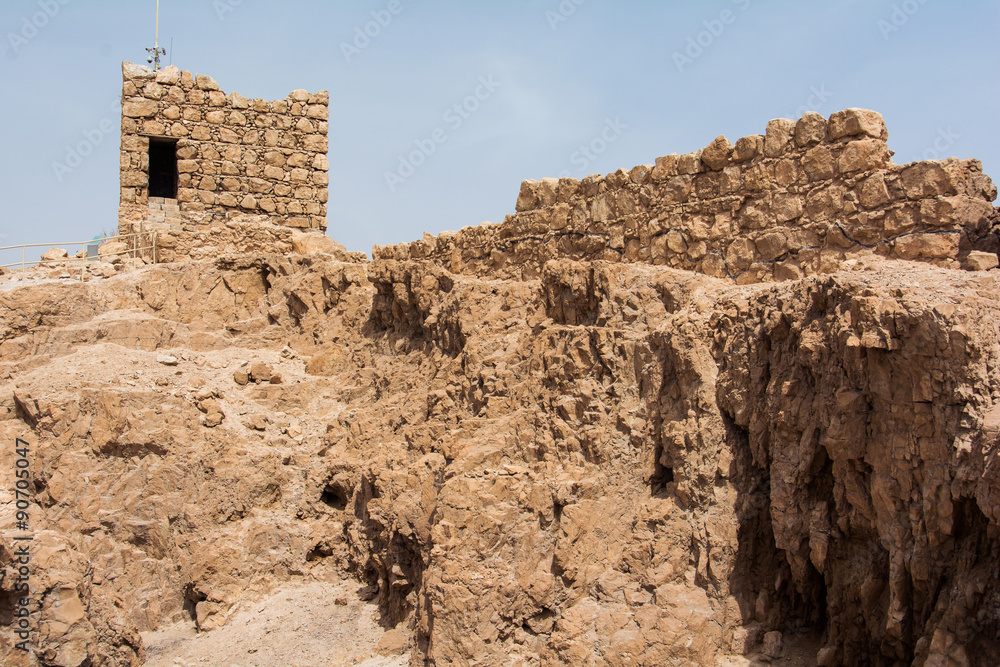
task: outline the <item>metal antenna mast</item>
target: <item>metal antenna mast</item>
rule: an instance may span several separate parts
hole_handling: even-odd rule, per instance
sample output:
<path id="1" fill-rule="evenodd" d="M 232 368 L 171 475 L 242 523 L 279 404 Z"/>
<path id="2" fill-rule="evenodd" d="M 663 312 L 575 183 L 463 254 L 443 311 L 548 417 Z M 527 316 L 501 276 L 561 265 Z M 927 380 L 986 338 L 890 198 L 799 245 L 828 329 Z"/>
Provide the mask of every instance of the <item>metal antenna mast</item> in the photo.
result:
<path id="1" fill-rule="evenodd" d="M 154 65 L 154 71 L 159 71 L 160 67 L 160 59 L 161 55 L 166 55 L 166 50 L 160 48 L 158 43 L 159 21 L 159 0 L 156 0 L 156 29 L 154 47 L 145 49 L 150 54 L 146 61 Z"/>

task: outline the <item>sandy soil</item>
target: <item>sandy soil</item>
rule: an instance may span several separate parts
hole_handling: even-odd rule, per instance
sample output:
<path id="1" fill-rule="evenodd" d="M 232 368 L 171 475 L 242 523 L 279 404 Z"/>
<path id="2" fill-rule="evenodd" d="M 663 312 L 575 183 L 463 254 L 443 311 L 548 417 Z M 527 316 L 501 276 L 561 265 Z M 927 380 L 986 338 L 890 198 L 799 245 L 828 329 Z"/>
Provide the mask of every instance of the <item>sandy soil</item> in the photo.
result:
<path id="1" fill-rule="evenodd" d="M 208 665 L 215 667 L 271 667 L 275 665 L 294 667 L 345 667 L 349 665 L 368 667 L 404 667 L 409 665 L 409 648 L 403 649 L 403 655 L 381 656 L 376 654 L 376 646 L 386 633 L 377 622 L 377 607 L 360 600 L 356 593 L 360 586 L 353 581 L 333 584 L 312 582 L 285 586 L 253 604 L 244 604 L 233 613 L 224 627 L 208 632 L 198 633 L 190 621 L 155 632 L 142 633 L 147 653 L 146 667 L 190 667 Z"/>

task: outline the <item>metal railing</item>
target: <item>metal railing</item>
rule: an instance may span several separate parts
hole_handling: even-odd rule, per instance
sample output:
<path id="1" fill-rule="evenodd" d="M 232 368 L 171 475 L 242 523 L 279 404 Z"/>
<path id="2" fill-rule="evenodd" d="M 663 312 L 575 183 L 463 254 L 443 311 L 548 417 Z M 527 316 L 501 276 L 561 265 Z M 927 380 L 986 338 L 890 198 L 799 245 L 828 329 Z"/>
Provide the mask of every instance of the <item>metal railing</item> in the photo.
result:
<path id="1" fill-rule="evenodd" d="M 19 266 L 22 272 L 29 267 L 82 262 L 81 274 L 88 262 L 109 260 L 114 257 L 142 258 L 157 264 L 158 258 L 156 231 L 145 232 L 141 227 L 138 233 L 98 238 L 80 242 L 60 243 L 25 244 L 0 247 L 0 253 L 20 250 L 21 260 L 0 265 L 0 270 Z M 62 248 L 68 252 L 68 257 L 51 260 L 27 260 L 27 248 Z M 125 248 L 108 252 L 100 252 L 101 246 L 110 242 L 124 243 Z M 70 251 L 80 246 L 81 251 L 75 254 Z"/>

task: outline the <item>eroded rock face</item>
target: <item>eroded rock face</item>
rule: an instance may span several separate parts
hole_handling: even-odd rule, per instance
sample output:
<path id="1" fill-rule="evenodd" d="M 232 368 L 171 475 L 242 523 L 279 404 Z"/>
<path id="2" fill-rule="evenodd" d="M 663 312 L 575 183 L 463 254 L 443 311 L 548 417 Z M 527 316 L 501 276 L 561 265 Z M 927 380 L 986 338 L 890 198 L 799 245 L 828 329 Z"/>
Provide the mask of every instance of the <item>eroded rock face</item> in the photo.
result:
<path id="1" fill-rule="evenodd" d="M 186 618 L 208 631 L 224 624 L 239 602 L 289 580 L 357 580 L 382 613 L 389 646 L 413 645 L 412 664 L 748 664 L 744 656 L 822 664 L 999 664 L 1000 660 L 1000 405 L 998 274 L 986 256 L 976 256 L 978 272 L 860 252 L 824 273 L 775 283 L 737 281 L 641 261 L 609 261 L 572 250 L 517 273 L 499 248 L 494 267 L 454 271 L 429 253 L 437 240 L 367 263 L 321 243 L 296 255 L 232 255 L 209 261 L 156 265 L 82 284 L 41 284 L 0 292 L 0 439 L 29 441 L 34 575 L 30 606 L 40 665 L 132 665 L 144 660 L 140 633 Z M 701 158 L 710 171 L 839 140 L 884 142 L 884 127 L 865 113 L 769 126 L 769 135 L 735 143 L 717 140 Z M 2 484 L 0 652 L 13 665 L 16 568 L 13 486 Z M 925 197 L 935 174 L 908 175 L 908 166 L 882 176 L 888 192 L 908 188 Z M 559 182 L 522 192 L 521 208 L 557 205 Z M 15 470 L 15 452 L 5 445 L 0 454 L 3 470 Z M 879 202 L 882 188 L 875 181 L 864 196 Z"/>
<path id="2" fill-rule="evenodd" d="M 154 267 L 85 287 L 41 286 L 7 293 L 5 305 L 31 322 L 5 329 L 3 436 L 32 442 L 37 548 L 65 554 L 35 585 L 42 664 L 138 664 L 143 654 L 137 632 L 190 616 L 205 630 L 218 626 L 241 597 L 289 578 L 357 576 L 380 603 L 387 626 L 402 622 L 415 639 L 417 662 L 502 664 L 511 656 L 554 664 L 700 664 L 759 649 L 765 633 L 806 629 L 837 665 L 881 655 L 885 662 L 996 655 L 998 523 L 996 368 L 995 277 L 900 263 L 774 286 L 742 286 L 665 268 L 565 261 L 549 262 L 536 282 L 481 280 L 413 261 L 354 265 L 315 257 L 267 257 Z M 39 289 L 58 302 L 81 290 L 62 320 L 45 320 Z M 241 367 L 250 379 L 265 365 L 282 383 L 233 380 Z"/>

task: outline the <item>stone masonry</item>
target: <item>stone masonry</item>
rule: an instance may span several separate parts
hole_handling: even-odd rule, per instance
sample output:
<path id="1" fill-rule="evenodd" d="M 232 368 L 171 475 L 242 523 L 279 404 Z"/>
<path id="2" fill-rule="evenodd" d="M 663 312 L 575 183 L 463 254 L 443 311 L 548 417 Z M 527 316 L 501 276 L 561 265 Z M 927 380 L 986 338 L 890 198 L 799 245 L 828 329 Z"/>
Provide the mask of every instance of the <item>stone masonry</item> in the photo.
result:
<path id="1" fill-rule="evenodd" d="M 212 78 L 169 67 L 159 71 L 123 62 L 120 233 L 130 233 L 140 225 L 158 230 L 164 259 L 196 258 L 221 249 L 243 252 L 266 249 L 287 250 L 294 230 L 325 232 L 329 181 L 328 145 L 329 93 L 295 90 L 285 100 L 248 99 L 236 93 L 226 94 Z M 150 196 L 150 141 L 176 145 L 176 199 Z"/>
<path id="2" fill-rule="evenodd" d="M 429 259 L 454 273 L 479 274 L 492 270 L 510 278 L 538 278 L 546 261 L 563 258 L 646 263 L 669 266 L 750 284 L 836 271 L 846 260 L 872 253 L 889 258 L 924 261 L 944 267 L 971 266 L 982 251 L 995 253 L 997 212 L 991 204 L 998 191 L 976 160 L 925 161 L 901 166 L 892 163 L 883 117 L 872 111 L 848 108 L 827 118 L 811 111 L 798 120 L 772 119 L 765 134 L 741 138 L 734 146 L 722 135 L 696 154 L 666 156 L 651 164 L 602 176 L 525 181 L 522 185 L 515 213 L 502 224 L 485 224 L 407 244 L 374 248 L 375 259 Z"/>

